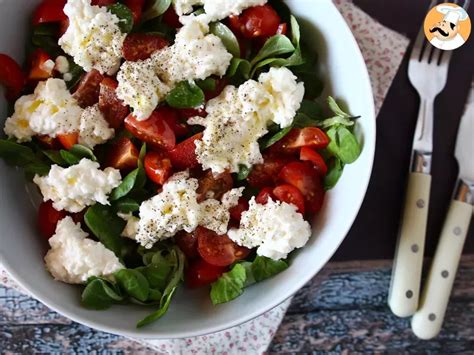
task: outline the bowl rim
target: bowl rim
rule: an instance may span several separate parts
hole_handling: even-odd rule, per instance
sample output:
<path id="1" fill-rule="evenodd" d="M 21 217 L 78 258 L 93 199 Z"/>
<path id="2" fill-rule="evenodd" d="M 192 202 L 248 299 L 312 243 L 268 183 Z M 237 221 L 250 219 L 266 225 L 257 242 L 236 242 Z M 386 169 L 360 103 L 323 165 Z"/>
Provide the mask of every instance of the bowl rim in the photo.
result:
<path id="1" fill-rule="evenodd" d="M 363 189 L 363 193 L 357 202 L 356 206 L 345 231 L 344 236 L 337 244 L 337 246 L 332 253 L 328 253 L 321 267 L 306 276 L 291 283 L 288 293 L 281 297 L 276 298 L 265 307 L 260 308 L 252 312 L 244 314 L 240 317 L 221 326 L 212 326 L 194 331 L 183 333 L 174 332 L 172 333 L 160 332 L 156 334 L 152 333 L 141 333 L 139 329 L 124 330 L 97 323 L 75 313 L 60 305 L 52 304 L 55 303 L 39 295 L 36 291 L 29 288 L 27 284 L 9 263 L 2 256 L 3 252 L 0 249 L 0 263 L 14 280 L 33 297 L 57 313 L 76 322 L 96 330 L 137 339 L 180 339 L 184 338 L 202 336 L 227 330 L 245 323 L 273 309 L 288 300 L 316 275 L 317 275 L 328 262 L 345 239 L 359 212 L 366 194 L 373 168 L 376 142 L 375 107 L 373 99 L 373 92 L 369 75 L 365 61 L 360 50 L 359 46 L 348 25 L 332 1 L 327 1 L 332 5 L 328 8 L 333 12 L 332 16 L 338 17 L 341 23 L 341 26 L 347 34 L 347 39 L 354 48 L 354 54 L 356 57 L 352 60 L 357 60 L 363 69 L 361 74 L 364 78 L 364 82 L 362 83 L 372 99 L 367 101 L 369 105 L 368 110 L 371 114 L 370 120 L 373 121 L 374 127 L 371 136 L 367 136 L 367 132 L 364 132 L 365 142 L 372 142 L 372 144 L 364 146 L 364 149 L 368 149 L 369 159 L 369 167 L 361 178 Z"/>

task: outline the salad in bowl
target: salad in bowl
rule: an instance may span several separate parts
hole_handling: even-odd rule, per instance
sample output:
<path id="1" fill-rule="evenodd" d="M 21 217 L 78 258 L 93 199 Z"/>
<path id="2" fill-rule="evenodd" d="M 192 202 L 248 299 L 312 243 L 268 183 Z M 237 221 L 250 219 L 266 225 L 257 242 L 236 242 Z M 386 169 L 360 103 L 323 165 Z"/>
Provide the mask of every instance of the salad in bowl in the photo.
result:
<path id="1" fill-rule="evenodd" d="M 77 296 L 83 307 L 99 310 L 130 303 L 149 308 L 150 314 L 136 324 L 141 328 L 166 315 L 176 290 L 207 287 L 214 306 L 234 300 L 248 288 L 291 267 L 289 256 L 314 238 L 311 225 L 323 205 L 326 191 L 335 187 L 346 165 L 356 162 L 363 149 L 355 132 L 358 117 L 347 112 L 331 97 L 321 97 L 324 87 L 316 69 L 318 54 L 301 36 L 299 24 L 283 1 L 251 0 L 122 0 L 42 0 L 34 10 L 25 66 L 21 66 L 6 54 L 0 54 L 0 79 L 11 107 L 4 125 L 5 138 L 0 140 L 0 157 L 9 165 L 23 168 L 27 179 L 43 197 L 38 209 L 38 232 L 49 246 L 43 261 L 46 269 L 57 282 L 82 285 Z"/>

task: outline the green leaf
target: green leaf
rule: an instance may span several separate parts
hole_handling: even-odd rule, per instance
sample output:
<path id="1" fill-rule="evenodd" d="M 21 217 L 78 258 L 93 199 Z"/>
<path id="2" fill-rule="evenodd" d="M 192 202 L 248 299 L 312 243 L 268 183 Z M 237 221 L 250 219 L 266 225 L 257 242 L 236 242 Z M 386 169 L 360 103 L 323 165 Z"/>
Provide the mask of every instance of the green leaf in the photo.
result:
<path id="1" fill-rule="evenodd" d="M 121 295 L 120 290 L 117 289 L 114 284 L 107 280 L 102 278 L 93 277 L 88 280 L 87 285 L 82 293 L 81 300 L 82 305 L 90 309 L 101 310 L 109 308 L 112 305 L 117 302 L 121 302 L 123 300 L 123 296 Z"/>
<path id="2" fill-rule="evenodd" d="M 235 264 L 233 268 L 228 272 L 223 274 L 216 282 L 212 283 L 210 295 L 212 303 L 215 305 L 225 303 L 230 301 L 240 296 L 243 292 L 247 276 L 245 267 L 240 264 Z"/>
<path id="3" fill-rule="evenodd" d="M 343 163 L 338 158 L 334 157 L 329 160 L 328 167 L 328 172 L 324 179 L 323 185 L 325 190 L 329 190 L 333 188 L 337 183 L 342 175 L 344 167 Z"/>
<path id="4" fill-rule="evenodd" d="M 306 115 L 307 114 L 301 113 L 297 113 L 297 114 L 294 119 L 293 123 L 293 127 L 299 128 L 312 127 L 318 126 L 319 122 L 320 121 L 311 118 Z"/>
<path id="5" fill-rule="evenodd" d="M 139 32 L 141 32 L 154 35 L 158 35 L 165 38 L 170 42 L 174 42 L 173 41 L 176 35 L 176 29 L 169 26 L 165 23 L 161 21 L 161 18 L 156 18 L 148 21 L 142 24 L 138 29 Z"/>
<path id="6" fill-rule="evenodd" d="M 203 91 L 207 91 L 212 92 L 216 90 L 216 86 L 217 84 L 216 79 L 210 78 L 208 78 L 204 80 L 200 80 L 196 81 L 196 85 L 198 85 Z"/>
<path id="7" fill-rule="evenodd" d="M 240 46 L 238 41 L 236 37 L 232 31 L 224 24 L 220 22 L 214 22 L 209 25 L 210 33 L 215 35 L 219 37 L 229 53 L 231 53 L 235 58 L 240 58 Z"/>
<path id="8" fill-rule="evenodd" d="M 62 157 L 59 151 L 51 150 L 46 150 L 41 152 L 52 162 L 58 165 L 62 166 L 67 165 L 67 163 Z"/>
<path id="9" fill-rule="evenodd" d="M 118 200 L 113 203 L 114 208 L 119 212 L 124 213 L 132 213 L 138 211 L 140 207 L 140 204 L 134 200 L 130 198 L 125 197 Z"/>
<path id="10" fill-rule="evenodd" d="M 301 104 L 300 109 L 297 111 L 306 115 L 311 118 L 315 118 L 319 119 L 321 118 L 323 114 L 323 110 L 321 105 L 317 102 L 313 100 L 304 99 Z"/>
<path id="11" fill-rule="evenodd" d="M 240 165 L 239 167 L 239 171 L 237 175 L 237 180 L 240 181 L 245 180 L 249 175 L 252 169 L 244 165 Z"/>
<path id="12" fill-rule="evenodd" d="M 69 67 L 69 73 L 71 76 L 71 80 L 65 82 L 68 89 L 69 91 L 73 88 L 78 84 L 85 72 L 82 67 L 76 64 L 71 57 L 68 57 Z"/>
<path id="13" fill-rule="evenodd" d="M 120 20 L 118 25 L 122 32 L 123 33 L 129 33 L 132 31 L 134 24 L 132 11 L 125 5 L 120 3 L 116 3 L 108 6 L 108 10 L 113 14 L 117 16 Z"/>
<path id="14" fill-rule="evenodd" d="M 84 217 L 85 222 L 88 227 L 104 246 L 113 251 L 120 259 L 121 255 L 122 239 L 121 234 L 127 223 L 122 218 L 118 217 L 115 211 L 112 207 L 99 204 L 95 204 L 88 209 Z"/>
<path id="15" fill-rule="evenodd" d="M 327 134 L 331 141 L 330 142 L 327 148 L 328 151 L 339 158 L 343 164 L 350 164 L 357 160 L 358 157 L 360 156 L 361 150 L 360 146 L 354 134 L 344 126 L 338 126 L 334 127 L 327 131 Z"/>
<path id="16" fill-rule="evenodd" d="M 256 281 L 259 282 L 269 278 L 283 271 L 288 268 L 287 262 L 283 260 L 275 260 L 265 257 L 261 256 L 257 256 L 252 264 L 252 269 L 253 275 Z"/>
<path id="17" fill-rule="evenodd" d="M 318 126 L 325 129 L 335 126 L 345 126 L 350 127 L 354 125 L 354 121 L 350 120 L 350 119 L 339 116 L 335 116 L 335 117 L 328 118 L 323 120 L 324 121 L 319 122 Z"/>
<path id="18" fill-rule="evenodd" d="M 21 144 L 8 140 L 1 139 L 0 142 L 0 158 L 4 159 L 9 165 L 13 165 L 17 166 L 22 167 L 30 163 L 37 161 L 37 157 L 31 148 Z"/>
<path id="19" fill-rule="evenodd" d="M 113 274 L 119 286 L 129 295 L 143 302 L 147 301 L 149 294 L 150 287 L 148 282 L 144 275 L 137 270 L 129 269 L 122 269 Z"/>
<path id="20" fill-rule="evenodd" d="M 161 318 L 168 310 L 173 296 L 176 290 L 176 287 L 175 287 L 166 295 L 161 298 L 160 303 L 160 307 L 159 309 L 143 319 L 137 323 L 137 328 L 140 328 L 152 323 Z"/>
<path id="21" fill-rule="evenodd" d="M 333 97 L 329 96 L 327 100 L 330 108 L 334 113 L 335 115 L 340 116 L 346 118 L 351 118 L 351 115 L 342 110 Z"/>
<path id="22" fill-rule="evenodd" d="M 281 130 L 277 133 L 269 137 L 270 138 L 263 137 L 261 141 L 260 142 L 260 146 L 262 150 L 268 148 L 282 139 L 291 131 L 293 127 L 289 126 Z"/>
<path id="23" fill-rule="evenodd" d="M 45 176 L 49 173 L 51 166 L 43 162 L 39 161 L 35 162 L 34 162 L 26 164 L 23 168 L 26 174 L 31 174 L 32 176 L 37 175 L 41 176 Z"/>
<path id="24" fill-rule="evenodd" d="M 195 84 L 184 81 L 177 84 L 175 88 L 166 96 L 166 101 L 171 107 L 176 108 L 192 108 L 197 107 L 203 104 L 205 100 L 205 95 L 201 88 Z"/>
<path id="25" fill-rule="evenodd" d="M 57 42 L 58 25 L 55 23 L 41 23 L 41 24 L 34 26 L 32 31 L 31 38 L 31 42 L 35 47 L 40 48 L 48 53 L 51 57 L 55 57 L 64 53 Z"/>
<path id="26" fill-rule="evenodd" d="M 252 67 L 257 63 L 267 58 L 295 52 L 295 48 L 288 37 L 279 34 L 270 38 L 266 41 L 264 45 L 251 62 Z"/>
<path id="27" fill-rule="evenodd" d="M 249 61 L 245 59 L 236 58 L 234 57 L 231 61 L 231 63 L 227 71 L 226 76 L 229 77 L 233 77 L 239 74 L 243 79 L 248 80 L 250 77 L 251 65 Z"/>
<path id="28" fill-rule="evenodd" d="M 161 264 L 151 264 L 145 267 L 140 268 L 140 272 L 145 276 L 149 283 L 151 288 L 159 289 L 160 291 L 164 291 L 167 285 L 170 274 L 172 270 L 172 266 L 169 263 L 165 262 Z"/>
<path id="29" fill-rule="evenodd" d="M 78 164 L 80 161 L 82 159 L 73 154 L 68 151 L 64 150 L 60 150 L 60 155 L 63 160 L 70 166 Z"/>
<path id="30" fill-rule="evenodd" d="M 96 157 L 91 149 L 85 146 L 78 144 L 76 144 L 68 151 L 73 154 L 77 157 L 81 159 L 86 158 L 95 162 L 97 162 L 98 161 Z"/>
<path id="31" fill-rule="evenodd" d="M 320 96 L 324 88 L 324 84 L 320 78 L 316 71 L 307 71 L 303 72 L 296 73 L 299 79 L 304 82 L 305 88 L 305 97 L 313 99 Z"/>
<path id="32" fill-rule="evenodd" d="M 296 48 L 300 46 L 301 33 L 299 24 L 295 17 L 292 14 L 290 20 L 291 26 L 292 42 L 293 44 Z"/>
<path id="33" fill-rule="evenodd" d="M 142 15 L 142 21 L 147 21 L 151 19 L 153 19 L 162 15 L 166 12 L 171 5 L 172 1 L 173 0 L 152 0 L 147 3 L 149 4 L 146 8 Z"/>
<path id="34" fill-rule="evenodd" d="M 139 171 L 139 167 L 127 175 L 123 180 L 120 185 L 113 190 L 109 197 L 110 201 L 115 201 L 120 199 L 126 196 L 134 189 Z"/>

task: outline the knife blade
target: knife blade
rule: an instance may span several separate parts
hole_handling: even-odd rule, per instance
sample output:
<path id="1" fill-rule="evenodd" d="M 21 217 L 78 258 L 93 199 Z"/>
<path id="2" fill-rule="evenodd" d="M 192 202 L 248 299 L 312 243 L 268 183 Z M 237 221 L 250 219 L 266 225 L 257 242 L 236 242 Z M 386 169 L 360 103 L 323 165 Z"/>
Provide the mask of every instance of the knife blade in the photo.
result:
<path id="1" fill-rule="evenodd" d="M 441 329 L 462 251 L 473 212 L 474 176 L 474 81 L 471 87 L 466 110 L 461 120 L 458 132 L 455 154 L 459 167 L 459 176 L 447 216 L 443 227 L 442 232 L 421 298 L 421 306 L 413 316 L 411 326 L 416 336 L 423 339 L 430 339 L 436 336 Z"/>

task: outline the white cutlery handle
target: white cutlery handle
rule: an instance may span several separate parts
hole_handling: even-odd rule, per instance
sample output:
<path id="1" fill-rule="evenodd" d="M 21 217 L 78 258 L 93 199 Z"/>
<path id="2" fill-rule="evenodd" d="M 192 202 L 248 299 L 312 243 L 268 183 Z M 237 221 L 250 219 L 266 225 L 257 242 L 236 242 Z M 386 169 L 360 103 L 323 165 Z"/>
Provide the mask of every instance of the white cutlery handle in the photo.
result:
<path id="1" fill-rule="evenodd" d="M 430 339 L 436 336 L 439 332 L 441 328 L 460 259 L 473 211 L 473 207 L 469 204 L 458 201 L 452 201 L 442 232 L 421 298 L 420 307 L 411 320 L 412 329 L 416 336 L 422 339 Z"/>
<path id="2" fill-rule="evenodd" d="M 416 173 L 410 173 L 408 183 L 405 203 L 400 232 L 393 265 L 391 285 L 389 294 L 388 303 L 393 313 L 400 317 L 406 317 L 414 314 L 418 305 L 422 266 L 424 250 L 426 229 L 429 205 L 431 181 L 431 176 L 426 174 Z"/>

